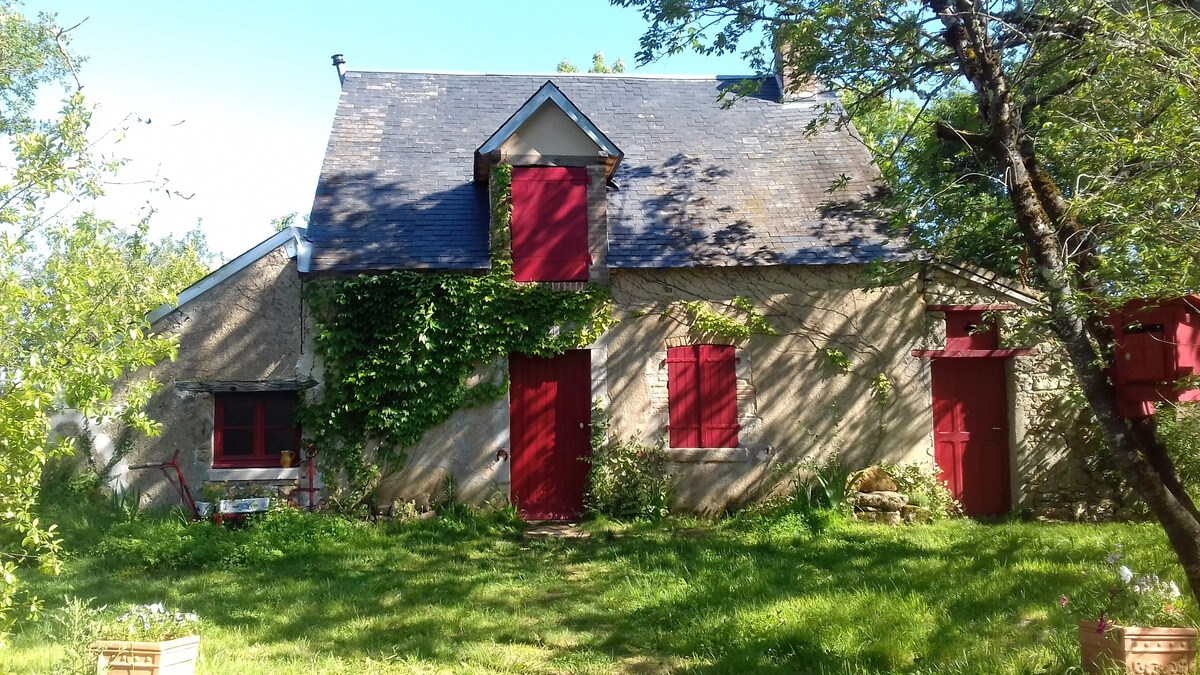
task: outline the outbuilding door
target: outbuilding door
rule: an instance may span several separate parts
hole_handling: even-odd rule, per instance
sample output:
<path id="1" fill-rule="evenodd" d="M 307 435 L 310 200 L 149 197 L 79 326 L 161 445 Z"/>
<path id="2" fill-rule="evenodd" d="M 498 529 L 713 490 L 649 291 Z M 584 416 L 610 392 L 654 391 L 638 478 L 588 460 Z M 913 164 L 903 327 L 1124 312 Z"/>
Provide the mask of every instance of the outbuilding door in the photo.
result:
<path id="1" fill-rule="evenodd" d="M 568 520 L 581 516 L 589 466 L 584 460 L 590 452 L 590 351 L 574 350 L 553 358 L 538 358 L 515 354 L 509 360 L 510 376 L 511 497 L 523 517 L 529 520 Z"/>
<path id="2" fill-rule="evenodd" d="M 1008 513 L 1011 508 L 1005 360 L 1000 358 L 946 358 L 933 360 L 932 372 L 935 460 L 955 498 L 961 502 L 965 513 L 971 516 L 999 515 Z"/>

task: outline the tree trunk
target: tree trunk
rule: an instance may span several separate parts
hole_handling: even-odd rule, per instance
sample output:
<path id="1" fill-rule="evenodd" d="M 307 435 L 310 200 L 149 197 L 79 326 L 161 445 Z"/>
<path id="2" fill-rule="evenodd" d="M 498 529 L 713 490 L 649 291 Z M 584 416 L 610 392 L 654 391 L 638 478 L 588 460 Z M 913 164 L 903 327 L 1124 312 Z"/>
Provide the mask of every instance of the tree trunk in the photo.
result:
<path id="1" fill-rule="evenodd" d="M 1005 173 L 1007 190 L 1018 224 L 1036 267 L 1040 285 L 1047 295 L 1053 331 L 1061 342 L 1118 467 L 1163 527 L 1185 573 L 1193 595 L 1200 604 L 1200 522 L 1195 505 L 1184 490 L 1162 443 L 1155 435 L 1153 423 L 1129 423 L 1118 415 L 1115 391 L 1102 370 L 1092 334 L 1088 332 L 1089 313 L 1076 299 L 1080 291 L 1091 291 L 1079 267 L 1067 263 L 1070 250 L 1063 243 L 1083 233 L 1065 207 L 1059 188 L 1037 162 L 1036 150 L 1024 130 L 1021 112 L 1003 71 L 999 49 L 989 35 L 986 13 L 972 0 L 926 0 L 943 23 L 948 46 L 956 53 L 963 74 L 972 82 L 982 120 L 988 125 L 991 153 Z M 1090 251 L 1085 250 L 1082 263 L 1086 268 Z"/>

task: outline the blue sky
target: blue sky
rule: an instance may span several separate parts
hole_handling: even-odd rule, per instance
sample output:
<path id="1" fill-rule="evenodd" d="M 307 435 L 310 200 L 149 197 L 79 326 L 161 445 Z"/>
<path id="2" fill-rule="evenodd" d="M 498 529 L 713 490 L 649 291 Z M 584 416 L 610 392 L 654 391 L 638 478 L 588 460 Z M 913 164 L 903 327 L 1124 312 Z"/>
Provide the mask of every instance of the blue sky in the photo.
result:
<path id="1" fill-rule="evenodd" d="M 124 132 L 110 135 L 105 149 L 129 160 L 100 209 L 103 216 L 128 221 L 152 206 L 156 232 L 183 232 L 200 221 L 212 247 L 228 259 L 271 234 L 270 219 L 292 212 L 308 213 L 340 88 L 329 55 L 344 53 L 350 69 L 549 73 L 563 57 L 585 70 L 594 51 L 603 49 L 610 62 L 623 56 L 632 73 L 747 74 L 749 69 L 739 57 L 708 58 L 686 53 L 635 69 L 634 54 L 645 25 L 637 11 L 613 7 L 603 0 L 495 0 L 356 2 L 209 0 L 201 3 L 158 0 L 45 0 L 25 3 L 25 12 L 53 11 L 65 27 L 87 20 L 73 32 L 73 48 L 88 58 L 80 73 L 89 99 L 100 106 L 94 125 L 98 132 L 117 127 Z"/>

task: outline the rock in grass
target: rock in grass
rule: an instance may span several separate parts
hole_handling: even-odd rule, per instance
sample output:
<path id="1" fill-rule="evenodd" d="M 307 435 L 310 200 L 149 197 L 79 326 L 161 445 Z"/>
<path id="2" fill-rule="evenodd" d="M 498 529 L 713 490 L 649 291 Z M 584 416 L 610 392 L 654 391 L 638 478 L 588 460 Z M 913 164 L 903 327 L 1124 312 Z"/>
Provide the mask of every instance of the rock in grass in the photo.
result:
<path id="1" fill-rule="evenodd" d="M 860 492 L 867 493 L 881 491 L 888 491 L 893 492 L 898 490 L 898 485 L 882 467 L 875 465 L 853 473 L 847 479 L 847 492 Z"/>
<path id="2" fill-rule="evenodd" d="M 852 497 L 852 503 L 856 508 L 865 509 L 872 509 L 885 512 L 899 512 L 908 502 L 907 496 L 895 491 L 876 491 L 872 492 L 857 492 Z"/>

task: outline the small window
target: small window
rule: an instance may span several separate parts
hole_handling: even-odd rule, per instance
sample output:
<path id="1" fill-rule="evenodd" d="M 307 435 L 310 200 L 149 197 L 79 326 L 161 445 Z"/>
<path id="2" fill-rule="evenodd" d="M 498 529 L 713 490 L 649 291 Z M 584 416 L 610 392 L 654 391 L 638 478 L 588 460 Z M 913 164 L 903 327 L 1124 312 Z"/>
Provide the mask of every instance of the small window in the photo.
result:
<path id="1" fill-rule="evenodd" d="M 289 450 L 297 458 L 300 445 L 301 429 L 296 419 L 297 397 L 296 392 L 271 392 L 267 393 L 219 393 L 215 394 L 214 468 L 264 468 L 281 466 L 281 454 Z"/>
<path id="2" fill-rule="evenodd" d="M 552 282 L 587 281 L 590 261 L 588 252 L 587 173 L 583 167 L 513 167 L 511 188 L 512 211 L 511 234 L 514 280 Z"/>
<path id="3" fill-rule="evenodd" d="M 668 349 L 669 446 L 673 448 L 731 448 L 738 446 L 737 402 L 734 346 L 726 345 L 691 345 Z"/>

